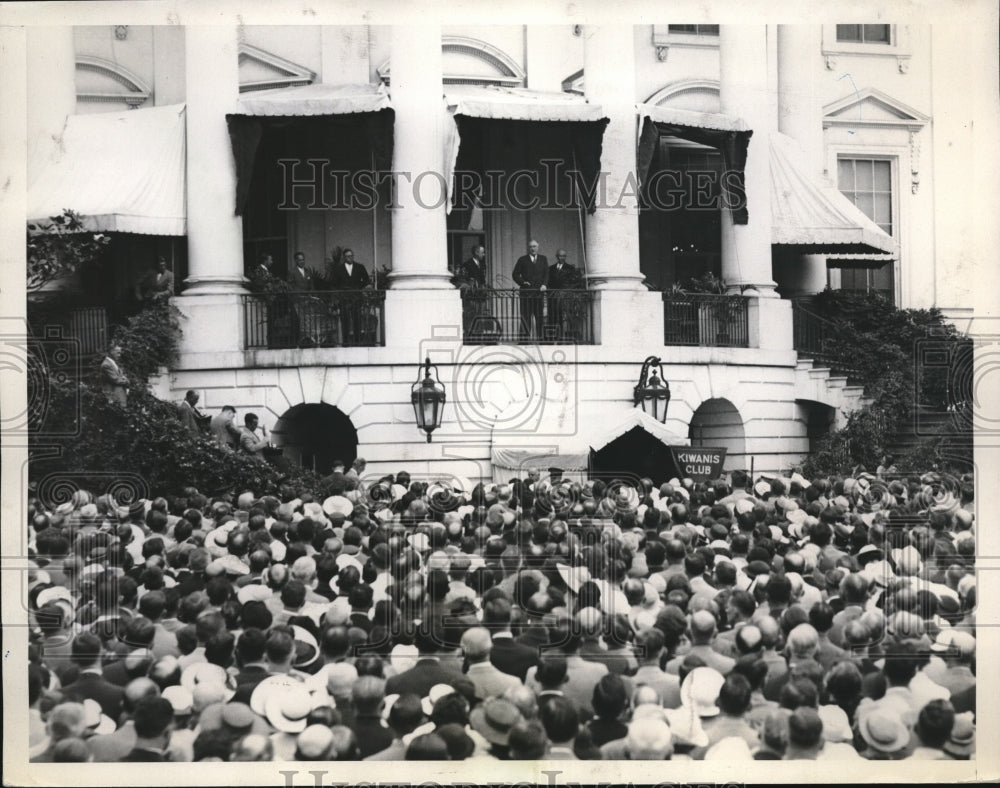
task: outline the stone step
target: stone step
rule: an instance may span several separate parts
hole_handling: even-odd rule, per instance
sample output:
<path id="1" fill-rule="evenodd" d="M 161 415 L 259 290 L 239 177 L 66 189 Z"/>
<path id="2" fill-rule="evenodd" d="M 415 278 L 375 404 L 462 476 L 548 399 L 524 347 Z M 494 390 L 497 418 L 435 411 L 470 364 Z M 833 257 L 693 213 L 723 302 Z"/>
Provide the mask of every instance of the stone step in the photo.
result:
<path id="1" fill-rule="evenodd" d="M 848 381 L 847 377 L 841 376 L 833 376 L 831 375 L 826 382 L 828 388 L 833 389 L 844 389 L 848 386 Z"/>
<path id="2" fill-rule="evenodd" d="M 828 367 L 819 367 L 811 369 L 808 373 L 810 378 L 818 380 L 826 380 L 830 377 L 831 371 Z"/>

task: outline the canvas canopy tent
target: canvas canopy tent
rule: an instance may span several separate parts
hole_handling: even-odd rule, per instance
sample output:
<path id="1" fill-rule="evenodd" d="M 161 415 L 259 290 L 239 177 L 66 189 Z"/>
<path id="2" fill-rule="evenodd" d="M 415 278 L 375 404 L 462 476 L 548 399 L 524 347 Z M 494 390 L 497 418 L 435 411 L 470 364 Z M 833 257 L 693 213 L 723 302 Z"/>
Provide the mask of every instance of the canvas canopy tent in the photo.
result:
<path id="1" fill-rule="evenodd" d="M 86 229 L 93 231 L 134 233 L 143 235 L 182 236 L 186 234 L 186 190 L 185 104 L 113 112 L 70 116 L 67 120 L 60 150 L 55 159 L 45 163 L 29 185 L 27 200 L 28 222 L 43 221 L 69 208 L 81 216 Z"/>

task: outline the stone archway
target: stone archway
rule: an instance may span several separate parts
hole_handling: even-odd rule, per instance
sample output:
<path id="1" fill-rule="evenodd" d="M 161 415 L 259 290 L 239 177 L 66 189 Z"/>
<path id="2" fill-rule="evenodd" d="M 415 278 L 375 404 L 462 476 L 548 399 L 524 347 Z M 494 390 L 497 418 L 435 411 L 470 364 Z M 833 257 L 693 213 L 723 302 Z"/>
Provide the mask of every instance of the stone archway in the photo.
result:
<path id="1" fill-rule="evenodd" d="M 284 458 L 289 462 L 312 470 L 322 475 L 330 474 L 335 461 L 341 461 L 349 465 L 357 456 L 358 439 L 356 429 L 350 418 L 337 407 L 324 403 L 302 403 L 289 409 L 279 418 L 271 432 L 274 445 L 282 449 Z"/>
<path id="2" fill-rule="evenodd" d="M 690 446 L 695 447 L 725 447 L 727 451 L 724 470 L 742 469 L 749 466 L 746 456 L 746 440 L 743 419 L 736 407 L 726 398 L 713 398 L 703 402 L 694 413 L 690 421 L 689 432 Z"/>

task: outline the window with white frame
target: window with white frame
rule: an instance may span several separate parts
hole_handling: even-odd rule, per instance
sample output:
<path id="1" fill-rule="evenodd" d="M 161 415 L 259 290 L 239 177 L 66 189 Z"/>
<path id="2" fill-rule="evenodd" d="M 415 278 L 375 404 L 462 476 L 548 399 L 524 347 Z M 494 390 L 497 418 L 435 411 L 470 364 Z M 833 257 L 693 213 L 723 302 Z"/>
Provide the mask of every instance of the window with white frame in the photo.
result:
<path id="1" fill-rule="evenodd" d="M 668 33 L 673 34 L 708 36 L 719 36 L 720 25 L 668 25 Z"/>
<path id="2" fill-rule="evenodd" d="M 840 42 L 864 44 L 891 44 L 891 25 L 837 24 L 836 29 L 836 40 Z"/>
<path id="3" fill-rule="evenodd" d="M 838 189 L 863 213 L 888 235 L 894 235 L 892 172 L 892 161 L 883 157 L 838 157 L 837 166 Z M 890 301 L 894 301 L 895 288 L 893 262 L 889 262 L 879 268 L 840 267 L 840 289 L 867 292 L 878 292 Z"/>

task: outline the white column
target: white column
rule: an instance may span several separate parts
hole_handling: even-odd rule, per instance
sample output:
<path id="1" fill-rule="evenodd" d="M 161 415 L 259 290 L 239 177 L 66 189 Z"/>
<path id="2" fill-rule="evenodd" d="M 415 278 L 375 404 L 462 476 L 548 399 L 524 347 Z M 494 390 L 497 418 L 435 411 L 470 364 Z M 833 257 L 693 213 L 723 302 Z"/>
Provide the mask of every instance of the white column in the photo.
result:
<path id="1" fill-rule="evenodd" d="M 777 25 L 778 111 L 778 130 L 795 139 L 803 148 L 812 171 L 820 178 L 825 178 L 823 134 L 821 102 L 817 87 L 817 77 L 823 67 L 821 60 L 821 27 L 817 25 Z M 792 264 L 783 287 L 789 290 L 791 296 L 817 293 L 824 289 L 826 282 L 826 259 L 824 255 L 800 255 Z"/>
<path id="2" fill-rule="evenodd" d="M 390 43 L 391 96 L 395 113 L 393 166 L 397 184 L 392 213 L 392 273 L 386 299 L 386 343 L 402 357 L 418 364 L 429 351 L 427 343 L 442 335 L 460 341 L 462 330 L 462 311 L 459 291 L 451 285 L 447 262 L 446 192 L 444 187 L 445 123 L 451 123 L 443 103 L 441 33 L 439 26 L 405 25 L 391 27 Z"/>
<path id="3" fill-rule="evenodd" d="M 236 170 L 225 118 L 225 114 L 236 110 L 238 94 L 237 28 L 231 25 L 189 26 L 185 28 L 186 34 L 185 47 L 187 123 L 187 220 L 189 273 L 185 295 L 244 294 L 242 218 L 235 215 Z"/>
<path id="4" fill-rule="evenodd" d="M 58 151 L 61 136 L 68 116 L 75 113 L 76 103 L 74 38 L 72 26 L 48 27 L 27 26 L 26 31 L 27 63 L 26 78 L 28 96 L 34 99 L 29 105 L 27 119 L 27 153 L 29 184 L 41 167 L 53 158 Z"/>
<path id="5" fill-rule="evenodd" d="M 600 169 L 606 174 L 604 196 L 598 191 L 598 207 L 594 214 L 587 216 L 585 238 L 589 279 L 596 290 L 643 290 L 639 256 L 638 199 L 635 177 L 637 131 L 634 29 L 632 25 L 588 26 L 584 27 L 584 72 L 585 94 L 590 102 L 601 106 L 610 122 L 604 134 Z"/>
<path id="6" fill-rule="evenodd" d="M 391 29 L 391 93 L 395 117 L 393 170 L 398 180 L 392 215 L 392 262 L 391 287 L 398 289 L 452 289 L 447 263 L 446 197 L 444 178 L 444 122 L 453 122 L 446 117 L 442 95 L 441 27 L 432 25 L 398 25 Z"/>
<path id="7" fill-rule="evenodd" d="M 765 24 L 755 25 L 722 25 L 720 31 L 720 100 L 723 113 L 741 118 L 752 130 L 745 173 L 745 183 L 749 223 L 745 225 L 734 224 L 730 212 L 722 210 L 722 277 L 733 291 L 752 286 L 760 297 L 777 297 L 771 275 L 771 228 L 769 138 L 773 123 L 768 89 L 767 48 L 767 30 Z"/>

